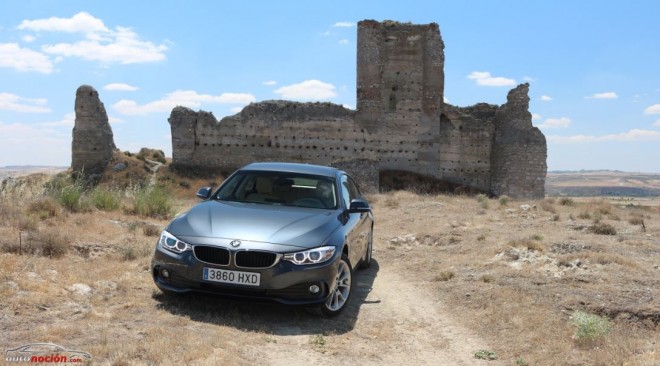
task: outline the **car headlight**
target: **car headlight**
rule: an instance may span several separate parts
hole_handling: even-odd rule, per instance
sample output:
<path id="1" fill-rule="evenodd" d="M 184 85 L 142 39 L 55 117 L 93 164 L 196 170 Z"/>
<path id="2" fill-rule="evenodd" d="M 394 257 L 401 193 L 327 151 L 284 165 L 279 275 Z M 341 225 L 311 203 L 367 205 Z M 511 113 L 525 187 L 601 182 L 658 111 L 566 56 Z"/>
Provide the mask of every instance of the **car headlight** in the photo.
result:
<path id="1" fill-rule="evenodd" d="M 192 250 L 192 246 L 191 245 L 180 240 L 175 237 L 167 231 L 163 231 L 160 237 L 159 241 L 159 245 L 163 248 L 170 251 L 177 253 L 181 253 Z"/>
<path id="2" fill-rule="evenodd" d="M 324 262 L 332 258 L 335 252 L 336 247 L 332 246 L 326 246 L 317 248 L 299 252 L 286 254 L 283 257 L 283 259 L 291 262 L 298 265 L 311 264 L 316 264 Z"/>

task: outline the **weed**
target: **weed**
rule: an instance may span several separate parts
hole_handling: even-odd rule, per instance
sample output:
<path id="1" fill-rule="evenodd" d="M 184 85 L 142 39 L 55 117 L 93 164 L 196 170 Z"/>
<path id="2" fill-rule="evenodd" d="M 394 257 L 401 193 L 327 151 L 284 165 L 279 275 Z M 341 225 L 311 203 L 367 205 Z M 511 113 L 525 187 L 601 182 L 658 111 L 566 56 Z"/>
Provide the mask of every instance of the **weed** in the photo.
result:
<path id="1" fill-rule="evenodd" d="M 144 216 L 159 218 L 168 218 L 172 215 L 173 209 L 173 204 L 170 196 L 163 187 L 156 186 L 150 189 L 143 189 L 137 192 L 133 206 L 133 211 L 131 212 Z"/>
<path id="2" fill-rule="evenodd" d="M 577 340 L 587 340 L 601 337 L 609 333 L 611 326 L 609 319 L 597 315 L 579 311 L 575 311 L 572 316 L 573 323 L 578 327 L 574 338 Z"/>
<path id="3" fill-rule="evenodd" d="M 160 228 L 154 225 L 145 225 L 143 228 L 143 232 L 145 236 L 154 237 L 155 237 L 159 236 L 161 232 Z"/>
<path id="4" fill-rule="evenodd" d="M 510 200 L 508 196 L 504 195 L 503 195 L 499 197 L 499 202 L 501 206 L 506 206 Z"/>
<path id="5" fill-rule="evenodd" d="M 490 283 L 494 281 L 494 277 L 490 275 L 486 274 L 481 276 L 481 281 L 485 283 Z"/>
<path id="6" fill-rule="evenodd" d="M 131 261 L 139 258 L 143 258 L 149 255 L 151 252 L 148 247 L 144 246 L 137 247 L 130 245 L 129 246 L 123 247 L 121 252 L 121 256 L 124 261 Z"/>
<path id="7" fill-rule="evenodd" d="M 66 254 L 69 248 L 69 244 L 67 238 L 55 229 L 35 233 L 30 239 L 35 243 L 30 245 L 32 246 L 38 254 L 49 257 L 54 257 L 58 258 Z"/>
<path id="8" fill-rule="evenodd" d="M 443 271 L 441 272 L 432 279 L 436 282 L 440 282 L 441 281 L 443 282 L 448 281 L 453 278 L 455 277 L 455 276 L 454 272 L 450 271 Z"/>
<path id="9" fill-rule="evenodd" d="M 553 205 L 549 200 L 542 200 L 540 204 L 542 210 L 555 214 L 556 214 L 556 209 Z M 551 201 L 554 202 L 554 201 L 555 200 Z"/>
<path id="10" fill-rule="evenodd" d="M 311 340 L 311 343 L 319 347 L 323 347 L 326 345 L 326 341 L 325 337 L 321 334 L 316 334 L 318 335 L 313 336 Z"/>
<path id="11" fill-rule="evenodd" d="M 535 234 L 531 236 L 531 239 L 534 240 L 539 241 L 543 240 L 543 236 L 538 234 Z"/>
<path id="12" fill-rule="evenodd" d="M 509 245 L 513 247 L 524 248 L 534 251 L 542 252 L 545 250 L 545 246 L 541 243 L 538 241 L 530 239 L 517 239 L 519 240 L 514 240 L 509 242 Z"/>
<path id="13" fill-rule="evenodd" d="M 518 357 L 516 360 L 516 366 L 526 366 L 530 365 L 521 357 Z"/>
<path id="14" fill-rule="evenodd" d="M 644 221 L 643 217 L 636 216 L 629 218 L 628 222 L 633 225 L 637 225 L 644 226 Z"/>
<path id="15" fill-rule="evenodd" d="M 498 357 L 494 351 L 486 350 L 480 350 L 476 352 L 475 351 L 474 357 L 478 359 L 491 360 L 497 360 Z"/>
<path id="16" fill-rule="evenodd" d="M 575 204 L 575 203 L 572 198 L 567 197 L 563 197 L 559 199 L 559 204 L 563 206 L 574 206 Z"/>
<path id="17" fill-rule="evenodd" d="M 98 209 L 104 211 L 113 211 L 117 210 L 120 206 L 120 197 L 117 192 L 99 187 L 97 187 L 91 194 L 91 200 L 94 206 Z"/>
<path id="18" fill-rule="evenodd" d="M 595 234 L 604 235 L 616 235 L 617 233 L 616 229 L 611 225 L 610 224 L 602 223 L 595 223 L 589 227 L 589 231 Z"/>
<path id="19" fill-rule="evenodd" d="M 55 217 L 59 214 L 59 207 L 56 201 L 51 197 L 46 196 L 41 198 L 36 201 L 31 202 L 28 207 L 27 211 L 35 214 L 38 218 L 42 220 Z"/>
<path id="20" fill-rule="evenodd" d="M 488 196 L 484 194 L 480 194 L 476 196 L 477 201 L 482 209 L 487 209 L 489 205 L 488 198 Z"/>
<path id="21" fill-rule="evenodd" d="M 582 211 L 579 215 L 578 213 L 578 218 L 583 219 L 587 219 L 585 220 L 591 219 L 591 214 L 587 211 Z"/>

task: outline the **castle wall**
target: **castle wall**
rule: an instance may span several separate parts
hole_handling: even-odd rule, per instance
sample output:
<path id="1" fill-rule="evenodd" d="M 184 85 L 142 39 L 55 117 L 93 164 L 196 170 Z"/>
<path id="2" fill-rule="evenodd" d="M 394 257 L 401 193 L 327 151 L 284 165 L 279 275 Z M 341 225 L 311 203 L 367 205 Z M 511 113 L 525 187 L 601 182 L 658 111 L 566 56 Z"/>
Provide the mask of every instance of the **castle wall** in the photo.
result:
<path id="1" fill-rule="evenodd" d="M 365 175 L 367 191 L 377 190 L 378 184 L 378 171 L 409 171 L 497 195 L 506 194 L 515 197 L 543 197 L 546 166 L 546 145 L 544 135 L 531 125 L 527 83 L 510 91 L 507 103 L 500 107 L 483 103 L 462 108 L 444 104 L 444 46 L 437 24 L 417 25 L 366 20 L 358 23 L 357 110 L 353 111 L 331 103 L 302 103 L 283 101 L 268 101 L 251 104 L 236 115 L 217 121 L 212 114 L 180 107 L 174 108 L 169 119 L 172 131 L 173 166 L 230 171 L 256 161 L 286 161 L 339 166 L 356 176 Z"/>

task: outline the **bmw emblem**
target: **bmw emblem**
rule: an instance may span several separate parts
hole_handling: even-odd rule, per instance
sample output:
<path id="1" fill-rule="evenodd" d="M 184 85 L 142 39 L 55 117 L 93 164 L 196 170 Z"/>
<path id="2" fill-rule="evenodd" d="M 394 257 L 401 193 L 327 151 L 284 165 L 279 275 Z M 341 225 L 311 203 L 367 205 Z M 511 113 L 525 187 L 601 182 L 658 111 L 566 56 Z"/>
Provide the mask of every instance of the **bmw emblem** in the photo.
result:
<path id="1" fill-rule="evenodd" d="M 240 246 L 241 245 L 241 241 L 239 240 L 232 240 L 230 243 L 231 246 L 235 248 Z"/>

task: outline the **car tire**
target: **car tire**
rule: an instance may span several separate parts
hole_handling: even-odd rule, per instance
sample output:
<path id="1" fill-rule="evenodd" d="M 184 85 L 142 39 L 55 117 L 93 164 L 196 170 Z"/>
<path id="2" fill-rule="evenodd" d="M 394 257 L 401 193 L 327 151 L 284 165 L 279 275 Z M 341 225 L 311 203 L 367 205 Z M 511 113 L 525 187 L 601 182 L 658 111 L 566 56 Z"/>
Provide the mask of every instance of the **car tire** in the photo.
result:
<path id="1" fill-rule="evenodd" d="M 365 254 L 360 263 L 359 268 L 362 269 L 366 269 L 370 267 L 371 266 L 373 249 L 373 227 L 369 233 L 367 247 Z"/>
<path id="2" fill-rule="evenodd" d="M 338 270 L 335 288 L 331 290 L 327 299 L 320 306 L 321 313 L 325 316 L 332 317 L 337 315 L 345 309 L 350 299 L 352 292 L 353 283 L 352 278 L 352 268 L 349 260 L 346 254 L 342 254 L 338 264 Z"/>

